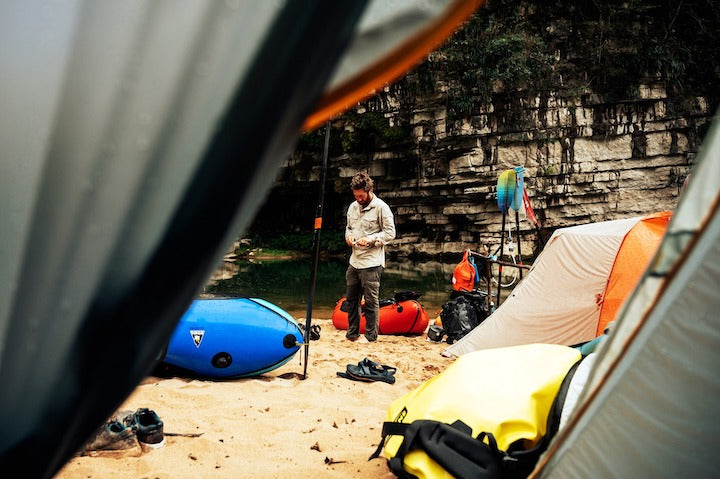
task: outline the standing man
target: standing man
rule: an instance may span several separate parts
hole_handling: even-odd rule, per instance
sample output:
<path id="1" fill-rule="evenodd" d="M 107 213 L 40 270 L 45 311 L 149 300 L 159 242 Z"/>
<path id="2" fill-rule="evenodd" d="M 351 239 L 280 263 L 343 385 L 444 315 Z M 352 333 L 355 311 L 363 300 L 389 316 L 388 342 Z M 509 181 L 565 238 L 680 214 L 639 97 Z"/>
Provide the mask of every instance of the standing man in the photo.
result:
<path id="1" fill-rule="evenodd" d="M 395 237 L 396 233 L 393 214 L 388 205 L 373 193 L 373 180 L 368 174 L 359 172 L 351 180 L 351 187 L 355 200 L 348 208 L 345 235 L 346 242 L 352 249 L 346 276 L 346 299 L 349 306 L 347 339 L 354 341 L 360 339 L 360 317 L 361 299 L 364 294 L 365 301 L 365 315 L 366 319 L 365 338 L 369 343 L 377 340 L 379 315 L 379 298 L 380 278 L 385 265 L 385 245 Z"/>

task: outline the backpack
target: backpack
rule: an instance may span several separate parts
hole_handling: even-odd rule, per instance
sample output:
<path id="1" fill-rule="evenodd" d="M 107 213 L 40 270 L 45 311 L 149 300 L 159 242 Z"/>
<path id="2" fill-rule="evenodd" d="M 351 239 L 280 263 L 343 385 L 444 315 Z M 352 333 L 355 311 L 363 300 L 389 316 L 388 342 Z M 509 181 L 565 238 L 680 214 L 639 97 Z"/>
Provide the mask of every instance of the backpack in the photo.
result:
<path id="1" fill-rule="evenodd" d="M 451 300 L 456 298 L 462 296 L 474 307 L 478 325 L 484 321 L 489 316 L 488 295 L 488 291 L 477 290 L 470 291 L 452 291 L 450 295 Z"/>
<path id="2" fill-rule="evenodd" d="M 475 307 L 466 297 L 461 295 L 447 302 L 442 305 L 440 315 L 443 328 L 447 335 L 446 343 L 451 344 L 463 337 L 472 329 L 479 324 L 479 322 Z"/>
<path id="3" fill-rule="evenodd" d="M 454 269 L 452 279 L 452 285 L 454 290 L 459 291 L 463 290 L 472 292 L 476 278 L 479 280 L 478 272 L 473 260 L 469 255 L 470 250 L 466 250 L 462 260 Z"/>
<path id="4" fill-rule="evenodd" d="M 528 476 L 558 430 L 564 402 L 574 374 L 582 358 L 577 350 L 566 346 L 546 344 L 532 344 L 483 350 L 463 355 L 443 372 L 392 403 L 382 429 L 382 440 L 370 459 L 377 458 L 382 450 L 392 472 L 399 478 L 461 478 L 514 479 Z"/>

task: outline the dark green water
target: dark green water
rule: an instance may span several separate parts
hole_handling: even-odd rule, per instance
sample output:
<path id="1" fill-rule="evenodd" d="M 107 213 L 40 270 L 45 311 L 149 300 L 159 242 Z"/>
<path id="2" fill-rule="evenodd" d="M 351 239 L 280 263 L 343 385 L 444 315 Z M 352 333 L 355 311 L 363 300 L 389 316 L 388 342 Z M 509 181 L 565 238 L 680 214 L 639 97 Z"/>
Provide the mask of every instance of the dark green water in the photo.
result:
<path id="1" fill-rule="evenodd" d="M 226 263 L 214 274 L 225 278 L 211 281 L 205 286 L 205 292 L 220 295 L 260 297 L 283 308 L 295 317 L 305 317 L 310 287 L 311 259 L 305 260 L 279 260 L 250 262 L 244 261 L 231 264 Z M 381 299 L 392 298 L 394 291 L 411 290 L 422 293 L 420 301 L 430 316 L 435 317 L 442 304 L 450 298 L 452 272 L 456 264 L 445 264 L 437 262 L 427 262 L 419 263 L 404 262 L 400 263 L 388 263 L 382 277 L 380 295 Z M 347 262 L 339 260 L 325 260 L 319 262 L 313 304 L 313 317 L 329 319 L 337 301 L 345 295 L 345 273 Z"/>

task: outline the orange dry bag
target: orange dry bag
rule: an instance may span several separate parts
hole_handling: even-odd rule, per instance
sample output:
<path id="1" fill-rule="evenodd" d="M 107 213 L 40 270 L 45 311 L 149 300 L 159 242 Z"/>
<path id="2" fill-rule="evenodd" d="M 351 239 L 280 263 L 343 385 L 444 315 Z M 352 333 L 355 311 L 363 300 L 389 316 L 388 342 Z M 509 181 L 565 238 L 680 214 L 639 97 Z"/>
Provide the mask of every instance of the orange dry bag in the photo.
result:
<path id="1" fill-rule="evenodd" d="M 469 250 L 466 250 L 463 257 L 462 261 L 455 267 L 452 278 L 452 285 L 454 290 L 459 291 L 473 291 L 474 283 L 476 277 L 477 271 L 475 267 L 469 259 Z"/>

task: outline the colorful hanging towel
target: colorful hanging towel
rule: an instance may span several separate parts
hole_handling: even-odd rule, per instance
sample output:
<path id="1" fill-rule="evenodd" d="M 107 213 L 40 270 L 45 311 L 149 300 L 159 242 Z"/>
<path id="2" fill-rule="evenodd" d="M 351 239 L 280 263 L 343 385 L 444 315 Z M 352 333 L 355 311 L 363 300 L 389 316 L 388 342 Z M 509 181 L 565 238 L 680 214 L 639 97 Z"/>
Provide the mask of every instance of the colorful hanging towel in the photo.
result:
<path id="1" fill-rule="evenodd" d="M 497 203 L 499 208 L 502 213 L 506 214 L 512 203 L 514 197 L 516 185 L 516 174 L 514 170 L 510 169 L 504 171 L 498 176 L 497 187 Z"/>
<path id="2" fill-rule="evenodd" d="M 520 212 L 523 208 L 524 175 L 525 169 L 522 167 L 517 167 L 514 169 L 516 176 L 516 188 L 515 186 L 513 197 L 510 208 L 511 208 L 515 211 Z"/>

